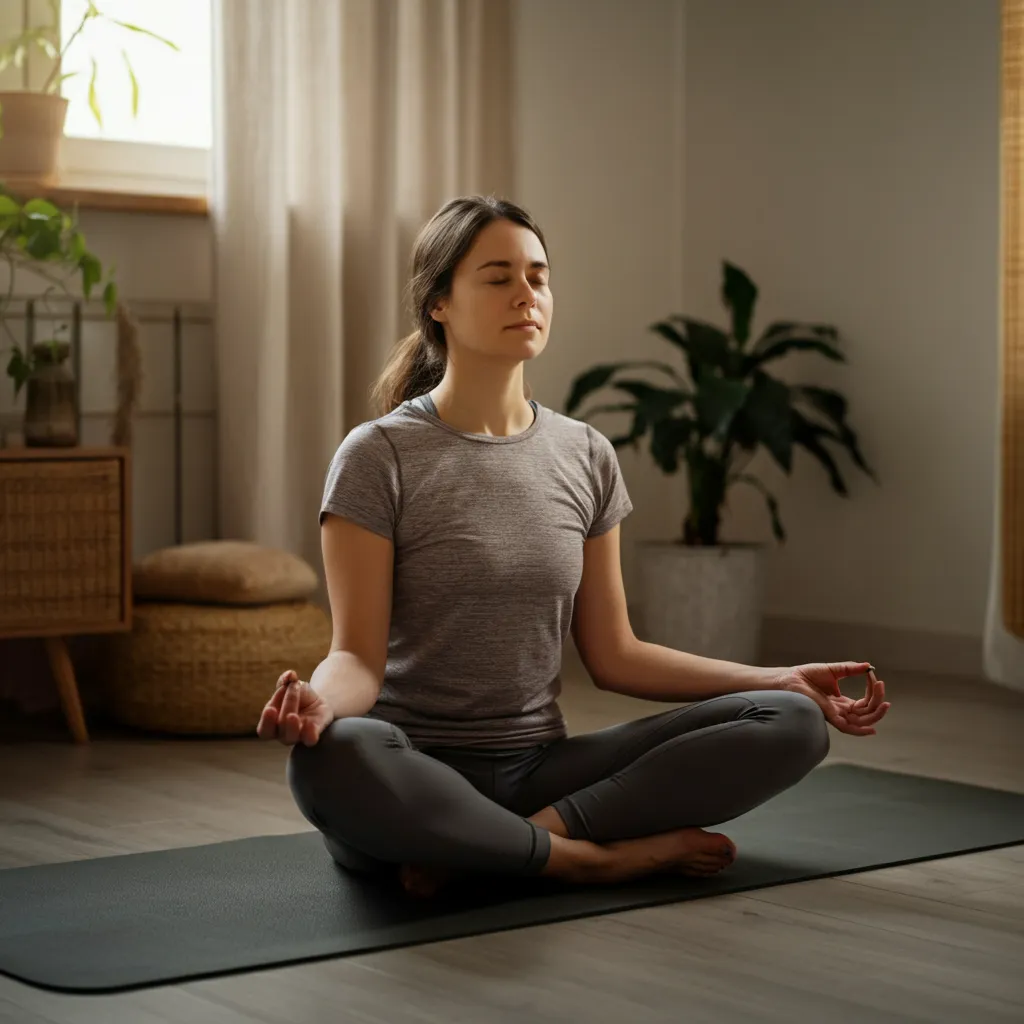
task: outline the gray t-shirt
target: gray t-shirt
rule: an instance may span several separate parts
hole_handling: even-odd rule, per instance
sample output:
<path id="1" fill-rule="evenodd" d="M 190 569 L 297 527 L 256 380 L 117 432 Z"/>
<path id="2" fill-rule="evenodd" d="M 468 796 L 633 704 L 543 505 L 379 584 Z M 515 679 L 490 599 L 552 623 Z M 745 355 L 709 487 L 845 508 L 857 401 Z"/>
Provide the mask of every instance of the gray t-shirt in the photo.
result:
<path id="1" fill-rule="evenodd" d="M 533 402 L 534 423 L 522 433 L 504 437 L 460 432 L 439 418 L 429 395 L 420 395 L 383 416 L 352 428 L 336 451 L 328 470 L 320 516 L 335 513 L 393 541 L 395 549 L 392 611 L 385 677 L 379 699 L 369 715 L 399 725 L 417 747 L 458 746 L 521 748 L 566 736 L 565 722 L 558 705 L 562 647 L 569 633 L 575 595 L 582 576 L 584 539 L 608 531 L 633 510 L 611 441 L 590 425 Z"/>

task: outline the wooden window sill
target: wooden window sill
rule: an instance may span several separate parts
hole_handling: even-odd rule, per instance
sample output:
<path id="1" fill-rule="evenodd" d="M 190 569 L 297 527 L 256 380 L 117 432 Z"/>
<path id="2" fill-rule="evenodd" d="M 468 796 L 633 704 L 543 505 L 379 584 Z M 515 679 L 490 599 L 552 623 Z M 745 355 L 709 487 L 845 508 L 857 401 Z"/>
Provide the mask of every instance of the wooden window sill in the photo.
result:
<path id="1" fill-rule="evenodd" d="M 203 217 L 209 216 L 208 201 L 205 196 L 146 193 L 94 187 L 83 187 L 70 185 L 10 187 L 10 191 L 22 198 L 44 198 L 63 208 L 75 206 L 83 210 Z"/>

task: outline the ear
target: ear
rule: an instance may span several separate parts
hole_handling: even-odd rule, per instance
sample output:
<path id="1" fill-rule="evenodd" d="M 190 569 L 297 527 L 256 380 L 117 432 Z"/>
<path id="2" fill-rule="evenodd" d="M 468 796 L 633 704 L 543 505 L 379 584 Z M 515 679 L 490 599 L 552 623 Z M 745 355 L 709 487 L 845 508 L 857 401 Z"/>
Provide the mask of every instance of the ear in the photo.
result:
<path id="1" fill-rule="evenodd" d="M 446 323 L 446 317 L 445 313 L 447 306 L 446 300 L 441 299 L 430 312 L 431 318 L 440 323 Z"/>

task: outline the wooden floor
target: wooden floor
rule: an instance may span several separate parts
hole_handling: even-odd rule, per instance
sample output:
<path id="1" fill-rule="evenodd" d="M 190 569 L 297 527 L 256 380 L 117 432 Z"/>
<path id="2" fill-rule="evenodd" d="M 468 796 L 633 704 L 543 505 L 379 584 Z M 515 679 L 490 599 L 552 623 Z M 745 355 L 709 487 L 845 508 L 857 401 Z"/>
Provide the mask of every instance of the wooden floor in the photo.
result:
<path id="1" fill-rule="evenodd" d="M 869 1021 L 976 1022 L 1024 1020 L 1024 846 L 606 916 L 115 995 L 88 997 L 49 993 L 0 977 L 0 1020 L 22 1024 L 116 1024 L 284 1022 L 600 1022 Z M 251 835 L 300 831 L 309 827 L 293 805 L 284 780 L 285 747 L 258 741 L 167 741 L 108 731 L 84 749 L 65 742 L 58 728 L 40 739 L 21 733 L 0 745 L 0 868 L 197 844 Z M 893 707 L 874 738 L 832 735 L 831 758 L 1024 792 L 1024 696 L 981 681 L 882 673 Z M 595 691 L 575 664 L 569 664 L 563 705 L 574 733 L 666 708 Z"/>

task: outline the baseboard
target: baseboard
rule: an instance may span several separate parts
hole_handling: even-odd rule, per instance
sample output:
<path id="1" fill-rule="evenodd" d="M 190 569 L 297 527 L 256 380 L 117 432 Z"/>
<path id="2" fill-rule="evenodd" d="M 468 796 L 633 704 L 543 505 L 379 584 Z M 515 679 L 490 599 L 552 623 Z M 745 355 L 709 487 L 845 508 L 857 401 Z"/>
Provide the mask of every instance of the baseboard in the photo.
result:
<path id="1" fill-rule="evenodd" d="M 977 636 L 853 623 L 842 623 L 781 617 L 764 617 L 762 629 L 762 649 L 765 664 L 789 664 L 798 661 L 843 660 L 870 660 L 880 671 L 913 671 L 932 674 L 972 677 L 983 677 L 983 639 Z"/>
<path id="2" fill-rule="evenodd" d="M 814 661 L 869 660 L 878 668 L 879 674 L 895 671 L 908 671 L 946 675 L 984 678 L 982 637 L 857 623 L 847 623 L 779 616 L 765 616 L 763 620 L 759 663 L 763 665 L 788 665 Z M 637 607 L 630 606 L 630 618 L 637 635 L 642 639 L 642 618 Z"/>

